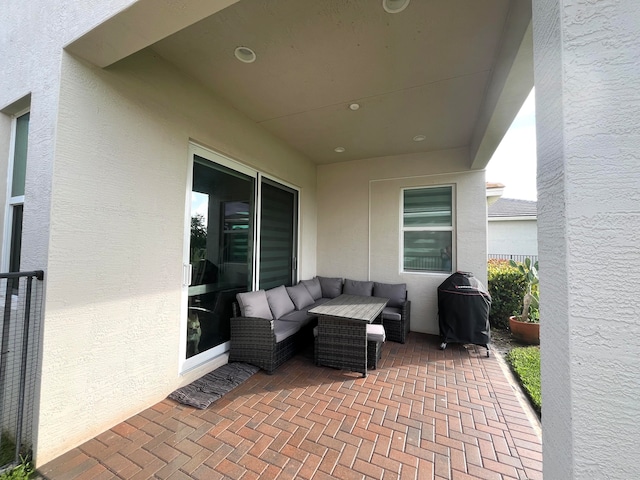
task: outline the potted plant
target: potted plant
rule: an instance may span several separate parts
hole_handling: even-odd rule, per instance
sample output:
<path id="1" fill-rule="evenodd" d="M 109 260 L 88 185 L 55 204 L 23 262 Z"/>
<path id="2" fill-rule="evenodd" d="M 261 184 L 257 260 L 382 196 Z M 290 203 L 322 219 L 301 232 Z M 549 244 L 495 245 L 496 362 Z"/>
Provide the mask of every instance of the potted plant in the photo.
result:
<path id="1" fill-rule="evenodd" d="M 526 281 L 526 287 L 525 294 L 523 298 L 523 306 L 522 311 L 519 315 L 516 313 L 509 318 L 509 326 L 513 336 L 517 339 L 525 343 L 532 344 L 539 344 L 539 294 L 537 286 L 539 282 L 538 273 L 538 262 L 533 263 L 528 256 L 523 263 L 517 263 L 510 259 L 510 266 L 518 269 L 524 276 Z"/>

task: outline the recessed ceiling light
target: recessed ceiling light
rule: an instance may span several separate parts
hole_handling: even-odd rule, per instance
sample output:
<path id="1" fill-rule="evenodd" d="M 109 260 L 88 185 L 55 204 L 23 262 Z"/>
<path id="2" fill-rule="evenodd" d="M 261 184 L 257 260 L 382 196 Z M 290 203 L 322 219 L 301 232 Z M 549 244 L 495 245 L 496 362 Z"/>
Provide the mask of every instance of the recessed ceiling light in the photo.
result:
<path id="1" fill-rule="evenodd" d="M 338 153 L 342 153 L 345 152 L 345 148 L 343 147 L 337 147 L 333 150 Z"/>
<path id="2" fill-rule="evenodd" d="M 382 2 L 384 10 L 388 13 L 392 14 L 402 12 L 408 5 L 410 0 L 383 0 Z"/>
<path id="3" fill-rule="evenodd" d="M 357 103 L 353 103 L 349 105 L 349 108 L 353 111 L 355 111 L 359 109 L 360 107 L 361 106 Z"/>
<path id="4" fill-rule="evenodd" d="M 234 53 L 236 58 L 242 62 L 247 63 L 251 63 L 256 60 L 256 56 L 255 52 L 251 49 L 243 46 L 240 46 L 235 49 Z"/>
<path id="5" fill-rule="evenodd" d="M 418 142 L 424 141 L 426 138 L 426 136 L 424 135 L 417 135 L 413 137 L 413 141 Z"/>

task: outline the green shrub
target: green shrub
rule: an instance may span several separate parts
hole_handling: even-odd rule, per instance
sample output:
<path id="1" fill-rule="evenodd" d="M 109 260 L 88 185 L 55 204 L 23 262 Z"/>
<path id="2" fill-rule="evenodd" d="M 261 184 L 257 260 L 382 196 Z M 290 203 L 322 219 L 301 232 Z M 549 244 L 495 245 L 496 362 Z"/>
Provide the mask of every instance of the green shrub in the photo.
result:
<path id="1" fill-rule="evenodd" d="M 541 409 L 541 392 L 540 369 L 540 351 L 538 346 L 531 347 L 521 347 L 515 348 L 508 353 L 507 359 L 514 371 L 536 410 L 540 413 Z"/>
<path id="2" fill-rule="evenodd" d="M 30 455 L 26 454 L 24 456 L 20 455 L 21 463 L 9 470 L 0 473 L 0 480 L 28 480 L 34 472 L 34 470 L 30 460 Z M 0 437 L 0 467 L 9 464 L 14 460 L 16 443 L 8 431 L 3 431 Z"/>
<path id="3" fill-rule="evenodd" d="M 29 480 L 35 472 L 33 468 L 32 463 L 23 458 L 21 463 L 13 469 L 0 474 L 0 480 Z"/>
<path id="4" fill-rule="evenodd" d="M 488 260 L 488 288 L 492 301 L 489 319 L 492 328 L 504 329 L 508 329 L 508 318 L 514 314 L 518 315 L 522 309 L 522 302 L 526 289 L 526 279 L 518 269 L 510 266 L 508 260 Z"/>

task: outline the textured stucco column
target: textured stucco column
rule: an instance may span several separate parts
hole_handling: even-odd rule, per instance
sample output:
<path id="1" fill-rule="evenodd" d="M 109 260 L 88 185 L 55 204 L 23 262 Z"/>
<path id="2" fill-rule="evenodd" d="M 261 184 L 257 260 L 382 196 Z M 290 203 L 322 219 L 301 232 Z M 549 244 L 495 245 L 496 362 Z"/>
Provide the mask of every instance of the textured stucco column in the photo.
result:
<path id="1" fill-rule="evenodd" d="M 638 479 L 640 434 L 640 298 L 637 290 L 640 283 L 640 90 L 640 2 L 635 0 L 533 0 L 533 12 L 538 141 L 538 208 L 542 339 L 543 445 L 544 479 Z"/>

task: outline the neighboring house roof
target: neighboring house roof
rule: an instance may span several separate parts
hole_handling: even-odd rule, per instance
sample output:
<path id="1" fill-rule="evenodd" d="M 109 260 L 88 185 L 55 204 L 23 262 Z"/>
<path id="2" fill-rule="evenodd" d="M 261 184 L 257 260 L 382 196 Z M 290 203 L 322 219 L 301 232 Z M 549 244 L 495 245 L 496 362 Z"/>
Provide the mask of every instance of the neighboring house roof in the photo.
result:
<path id="1" fill-rule="evenodd" d="M 530 217 L 534 220 L 537 216 L 537 202 L 535 201 L 505 198 L 500 198 L 488 207 L 488 218 L 503 218 L 526 217 Z"/>

